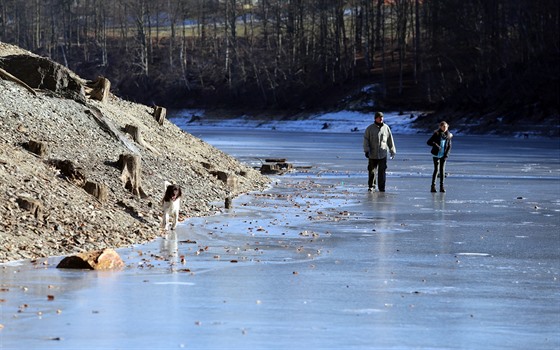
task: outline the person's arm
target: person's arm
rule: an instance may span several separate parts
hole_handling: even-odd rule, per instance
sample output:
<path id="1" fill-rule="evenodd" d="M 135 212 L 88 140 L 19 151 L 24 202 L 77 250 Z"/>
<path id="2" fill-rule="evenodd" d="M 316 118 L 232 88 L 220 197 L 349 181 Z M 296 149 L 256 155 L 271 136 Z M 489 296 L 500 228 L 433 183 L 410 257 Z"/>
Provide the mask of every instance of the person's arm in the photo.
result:
<path id="1" fill-rule="evenodd" d="M 450 132 L 449 136 L 450 135 L 447 140 L 447 145 L 444 154 L 444 159 L 447 159 L 452 147 L 452 135 Z"/>
<path id="2" fill-rule="evenodd" d="M 396 154 L 396 148 L 390 128 L 388 128 L 388 143 L 389 149 L 391 156 L 391 158 L 394 158 Z"/>
<path id="3" fill-rule="evenodd" d="M 369 158 L 370 149 L 369 136 L 369 128 L 365 130 L 363 141 L 363 147 L 364 153 L 366 158 Z"/>
<path id="4" fill-rule="evenodd" d="M 437 146 L 439 149 L 439 145 L 437 140 L 436 139 L 437 133 L 433 133 L 429 139 L 428 138 L 427 145 L 434 147 L 432 146 Z"/>

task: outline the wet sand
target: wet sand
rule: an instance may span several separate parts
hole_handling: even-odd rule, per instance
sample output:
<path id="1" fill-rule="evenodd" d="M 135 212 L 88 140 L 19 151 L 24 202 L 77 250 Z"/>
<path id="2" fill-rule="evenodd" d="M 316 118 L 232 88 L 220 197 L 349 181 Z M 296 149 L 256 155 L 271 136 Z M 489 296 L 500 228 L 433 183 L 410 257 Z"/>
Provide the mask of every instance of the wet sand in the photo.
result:
<path id="1" fill-rule="evenodd" d="M 123 271 L 103 272 L 61 270 L 54 268 L 60 257 L 1 267 L 1 312 L 0 349 L 73 349 L 77 348 L 150 349 L 492 349 L 559 349 L 560 294 L 559 290 L 560 258 L 560 164 L 558 140 L 530 140 L 483 137 L 457 137 L 448 165 L 447 193 L 430 194 L 431 161 L 424 136 L 396 135 L 398 157 L 389 163 L 387 193 L 368 193 L 361 138 L 358 134 L 324 134 L 202 129 L 188 131 L 246 162 L 257 166 L 263 158 L 284 157 L 301 169 L 277 178 L 272 189 L 234 199 L 231 210 L 222 209 L 224 203 L 215 203 L 221 212 L 209 218 L 194 218 L 183 223 L 177 231 L 147 245 L 118 250 L 128 266 Z"/>

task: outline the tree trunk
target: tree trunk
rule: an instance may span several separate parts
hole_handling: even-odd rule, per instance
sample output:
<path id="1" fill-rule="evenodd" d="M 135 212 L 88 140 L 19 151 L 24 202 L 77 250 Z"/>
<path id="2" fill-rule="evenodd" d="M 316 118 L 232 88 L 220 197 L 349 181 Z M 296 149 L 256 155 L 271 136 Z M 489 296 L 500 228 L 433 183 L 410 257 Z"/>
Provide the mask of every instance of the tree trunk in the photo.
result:
<path id="1" fill-rule="evenodd" d="M 421 38 L 420 25 L 420 14 L 419 9 L 420 5 L 419 4 L 420 0 L 415 0 L 415 55 L 415 59 L 414 76 L 415 84 L 418 84 L 418 77 L 421 69 L 420 65 L 421 45 L 420 36 Z"/>
<path id="2" fill-rule="evenodd" d="M 147 197 L 141 186 L 141 157 L 139 156 L 128 154 L 121 154 L 119 158 L 118 163 L 121 169 L 121 175 L 120 179 L 124 187 L 135 195 L 142 198 Z"/>

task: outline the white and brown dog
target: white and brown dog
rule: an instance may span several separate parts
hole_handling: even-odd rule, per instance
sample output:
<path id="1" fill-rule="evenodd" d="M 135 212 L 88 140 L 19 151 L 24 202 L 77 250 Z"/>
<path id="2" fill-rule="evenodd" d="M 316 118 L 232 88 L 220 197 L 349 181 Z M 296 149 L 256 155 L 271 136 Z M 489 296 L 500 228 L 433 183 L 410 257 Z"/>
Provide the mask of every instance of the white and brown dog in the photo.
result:
<path id="1" fill-rule="evenodd" d="M 166 189 L 165 194 L 162 201 L 163 217 L 162 225 L 161 226 L 164 230 L 168 230 L 168 224 L 171 223 L 171 228 L 173 231 L 176 227 L 178 222 L 182 193 L 180 186 L 170 183 L 166 181 L 165 184 Z"/>

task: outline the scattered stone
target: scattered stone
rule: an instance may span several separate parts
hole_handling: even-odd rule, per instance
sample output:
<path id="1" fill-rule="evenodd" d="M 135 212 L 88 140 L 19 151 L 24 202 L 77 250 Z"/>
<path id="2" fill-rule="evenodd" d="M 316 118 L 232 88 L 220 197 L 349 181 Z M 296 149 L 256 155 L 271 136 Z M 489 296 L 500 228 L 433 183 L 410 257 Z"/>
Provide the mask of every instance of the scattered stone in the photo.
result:
<path id="1" fill-rule="evenodd" d="M 191 240 L 182 240 L 184 241 L 180 241 L 180 243 L 191 244 L 195 244 L 198 242 Z"/>
<path id="2" fill-rule="evenodd" d="M 78 182 L 83 182 L 87 178 L 82 168 L 75 166 L 73 162 L 69 160 L 50 159 L 48 162 L 51 165 L 60 170 L 61 174 L 70 180 Z"/>
<path id="3" fill-rule="evenodd" d="M 201 162 L 201 164 L 205 169 L 210 170 L 214 168 L 215 167 L 211 164 L 206 162 Z"/>
<path id="4" fill-rule="evenodd" d="M 267 175 L 272 174 L 281 175 L 293 169 L 293 165 L 291 163 L 287 163 L 284 159 L 280 159 L 284 161 L 280 162 L 274 162 L 276 163 L 269 162 L 262 164 L 260 170 L 261 173 Z"/>

